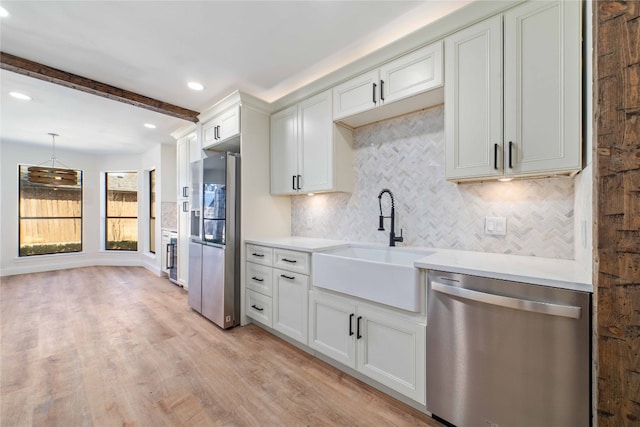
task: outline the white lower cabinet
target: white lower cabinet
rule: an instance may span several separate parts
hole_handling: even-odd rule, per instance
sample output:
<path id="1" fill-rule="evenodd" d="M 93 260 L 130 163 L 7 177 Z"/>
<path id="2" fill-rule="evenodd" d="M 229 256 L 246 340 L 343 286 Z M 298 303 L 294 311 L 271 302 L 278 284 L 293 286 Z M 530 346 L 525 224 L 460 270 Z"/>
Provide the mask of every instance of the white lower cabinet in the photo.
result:
<path id="1" fill-rule="evenodd" d="M 278 331 L 304 344 L 307 344 L 308 290 L 309 276 L 307 275 L 274 268 L 273 271 L 273 282 L 274 286 L 273 293 L 274 304 L 273 321 L 273 328 Z"/>
<path id="2" fill-rule="evenodd" d="M 252 319 L 273 329 L 307 346 L 308 314 L 308 296 L 310 265 L 310 258 L 309 253 L 247 244 L 246 249 L 247 256 L 245 282 L 246 289 L 245 306 L 245 314 Z"/>
<path id="3" fill-rule="evenodd" d="M 321 353 L 422 404 L 426 404 L 426 322 L 417 321 L 413 318 L 357 300 L 313 290 L 309 294 L 309 346 Z"/>

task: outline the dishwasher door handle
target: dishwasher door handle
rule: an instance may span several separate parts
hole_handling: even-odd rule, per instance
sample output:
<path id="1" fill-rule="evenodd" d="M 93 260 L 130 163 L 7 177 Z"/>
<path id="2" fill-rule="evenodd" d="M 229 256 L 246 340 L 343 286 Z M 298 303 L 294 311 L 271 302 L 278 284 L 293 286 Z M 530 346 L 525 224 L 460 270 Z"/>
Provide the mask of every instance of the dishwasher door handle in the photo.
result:
<path id="1" fill-rule="evenodd" d="M 488 304 L 532 312 L 563 317 L 578 319 L 581 317 L 581 307 L 556 304 L 515 298 L 486 293 L 448 285 L 433 281 L 431 284 L 433 290 L 441 293 L 466 299 Z"/>

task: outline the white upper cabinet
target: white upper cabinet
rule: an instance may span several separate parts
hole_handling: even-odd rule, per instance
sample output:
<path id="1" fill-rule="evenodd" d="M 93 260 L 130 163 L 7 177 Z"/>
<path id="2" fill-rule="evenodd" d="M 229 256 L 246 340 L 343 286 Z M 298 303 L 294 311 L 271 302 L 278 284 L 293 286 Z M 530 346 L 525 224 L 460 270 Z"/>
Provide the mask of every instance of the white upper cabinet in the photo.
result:
<path id="1" fill-rule="evenodd" d="M 573 1 L 535 2 L 526 3 L 505 13 L 505 36 L 504 40 L 505 58 L 505 150 L 507 174 L 521 174 L 555 172 L 578 172 L 581 167 L 581 2 Z"/>
<path id="2" fill-rule="evenodd" d="M 379 70 L 377 69 L 358 76 L 333 88 L 333 119 L 337 120 L 377 107 L 379 100 L 379 91 L 378 87 L 379 81 Z"/>
<path id="3" fill-rule="evenodd" d="M 429 46 L 425 47 L 403 56 L 380 67 L 380 102 L 387 103 L 393 102 L 442 85 L 442 43 L 438 42 Z"/>
<path id="4" fill-rule="evenodd" d="M 502 158 L 503 124 L 502 83 L 502 16 L 496 16 L 456 33 L 445 40 L 445 124 L 446 146 L 446 174 L 448 179 L 459 178 L 499 176 L 503 175 Z"/>
<path id="5" fill-rule="evenodd" d="M 295 192 L 296 180 L 298 173 L 298 114 L 297 104 L 271 116 L 271 194 L 290 194 Z"/>
<path id="6" fill-rule="evenodd" d="M 351 151 L 351 131 L 333 123 L 331 109 L 331 89 L 321 93 L 271 116 L 271 194 L 280 195 L 329 191 L 350 191 L 352 178 Z"/>
<path id="7" fill-rule="evenodd" d="M 442 86 L 442 42 L 436 42 L 387 63 L 378 68 L 351 79 L 333 88 L 333 119 L 355 127 L 380 119 L 414 111 L 425 106 L 426 98 L 396 106 L 392 108 L 393 103 Z M 357 115 L 383 106 L 383 111 L 361 117 Z"/>
<path id="8" fill-rule="evenodd" d="M 321 191 L 333 188 L 334 170 L 334 158 L 333 131 L 334 125 L 332 120 L 331 103 L 331 91 L 326 91 L 318 95 L 310 98 L 298 104 L 298 160 L 300 179 L 298 183 L 298 190 L 308 193 L 317 191 Z"/>
<path id="9" fill-rule="evenodd" d="M 445 70 L 446 74 L 445 103 L 446 178 L 454 181 L 475 180 L 487 178 L 539 176 L 575 173 L 581 169 L 582 150 L 581 129 L 581 2 L 552 2 L 527 2 L 508 11 L 452 35 L 445 40 Z"/>
<path id="10" fill-rule="evenodd" d="M 217 115 L 203 125 L 202 129 L 203 137 L 203 149 L 212 149 L 220 151 L 226 150 L 235 151 L 232 147 L 227 147 L 224 143 L 234 137 L 239 136 L 240 132 L 240 105 L 236 105 L 229 108 L 223 112 Z"/>

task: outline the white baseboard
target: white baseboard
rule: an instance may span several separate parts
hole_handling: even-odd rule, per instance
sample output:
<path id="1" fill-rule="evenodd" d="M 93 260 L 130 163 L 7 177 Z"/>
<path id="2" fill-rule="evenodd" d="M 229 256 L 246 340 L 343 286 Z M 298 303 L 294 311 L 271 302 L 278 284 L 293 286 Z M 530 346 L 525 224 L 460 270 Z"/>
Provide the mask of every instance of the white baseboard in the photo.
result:
<path id="1" fill-rule="evenodd" d="M 149 260 L 139 254 L 131 254 L 109 253 L 107 254 L 98 254 L 98 256 L 87 257 L 82 255 L 67 255 L 45 256 L 35 259 L 21 259 L 16 261 L 13 265 L 6 267 L 0 268 L 0 277 L 16 275 L 84 267 L 99 266 L 128 266 L 143 267 L 160 277 L 161 273 L 160 268 Z"/>

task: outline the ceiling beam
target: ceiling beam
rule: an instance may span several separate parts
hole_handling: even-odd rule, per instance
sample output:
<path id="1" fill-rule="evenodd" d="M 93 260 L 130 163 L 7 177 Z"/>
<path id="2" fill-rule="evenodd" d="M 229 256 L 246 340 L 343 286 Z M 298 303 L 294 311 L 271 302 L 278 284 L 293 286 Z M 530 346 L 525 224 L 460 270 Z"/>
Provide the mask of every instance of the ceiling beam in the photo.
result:
<path id="1" fill-rule="evenodd" d="M 199 112 L 194 111 L 161 101 L 87 78 L 57 69 L 23 58 L 12 55 L 4 52 L 0 52 L 0 68 L 17 73 L 92 94 L 178 118 L 192 122 L 197 123 Z"/>

